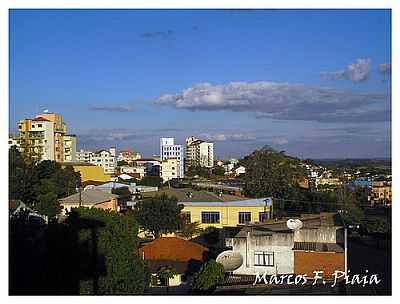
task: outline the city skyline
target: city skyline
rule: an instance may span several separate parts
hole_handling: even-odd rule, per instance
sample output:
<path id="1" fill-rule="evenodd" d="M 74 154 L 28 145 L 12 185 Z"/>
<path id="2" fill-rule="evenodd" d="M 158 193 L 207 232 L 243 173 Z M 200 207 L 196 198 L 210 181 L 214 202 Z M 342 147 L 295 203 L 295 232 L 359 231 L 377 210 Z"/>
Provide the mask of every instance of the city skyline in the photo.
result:
<path id="1" fill-rule="evenodd" d="M 391 156 L 391 107 L 390 92 L 391 34 L 389 10 L 242 10 L 41 10 L 10 10 L 10 110 L 9 129 L 14 133 L 16 121 L 39 114 L 45 109 L 62 114 L 71 133 L 78 135 L 78 148 L 90 149 L 116 146 L 120 149 L 132 148 L 147 156 L 157 154 L 160 137 L 175 137 L 177 144 L 184 144 L 185 138 L 192 135 L 215 143 L 215 157 L 220 158 L 241 157 L 266 144 L 300 158 L 378 158 Z"/>

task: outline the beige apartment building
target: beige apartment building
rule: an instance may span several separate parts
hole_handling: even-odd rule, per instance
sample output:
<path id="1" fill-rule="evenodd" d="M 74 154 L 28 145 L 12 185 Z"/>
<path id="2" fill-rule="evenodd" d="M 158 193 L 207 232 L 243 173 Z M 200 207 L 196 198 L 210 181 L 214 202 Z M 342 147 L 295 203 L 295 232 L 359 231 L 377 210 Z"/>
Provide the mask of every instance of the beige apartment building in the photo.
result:
<path id="1" fill-rule="evenodd" d="M 214 165 L 214 150 L 213 143 L 206 142 L 200 139 L 196 138 L 192 136 L 187 138 L 186 139 L 186 161 L 185 166 L 187 171 L 189 167 L 195 167 L 199 166 L 201 167 L 212 168 Z"/>
<path id="2" fill-rule="evenodd" d="M 179 168 L 179 166 L 177 158 L 169 158 L 162 161 L 160 167 L 160 176 L 163 180 L 163 182 L 176 178 L 178 178 Z"/>
<path id="3" fill-rule="evenodd" d="M 53 160 L 61 163 L 65 161 L 65 157 L 64 142 L 66 134 L 66 126 L 61 115 L 56 113 L 43 112 L 32 119 L 24 119 L 17 122 L 18 135 L 9 140 L 9 143 L 15 144 L 21 152 L 37 155 L 40 160 Z M 76 151 L 76 137 L 74 141 L 71 137 L 67 137 L 68 145 L 67 153 L 72 159 L 74 156 L 72 151 Z"/>

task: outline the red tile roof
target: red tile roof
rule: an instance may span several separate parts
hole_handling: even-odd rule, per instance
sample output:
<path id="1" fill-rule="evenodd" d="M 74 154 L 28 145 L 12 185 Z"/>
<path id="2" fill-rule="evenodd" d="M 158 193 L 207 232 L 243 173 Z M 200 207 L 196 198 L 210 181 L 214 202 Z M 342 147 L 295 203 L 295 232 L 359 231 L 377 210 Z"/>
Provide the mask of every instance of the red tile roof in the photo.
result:
<path id="1" fill-rule="evenodd" d="M 196 243 L 178 238 L 174 237 L 161 237 L 139 248 L 139 256 L 142 257 L 144 252 L 144 260 L 164 260 L 184 262 L 188 262 L 192 260 L 203 261 L 204 253 L 208 251 L 208 248 Z"/>

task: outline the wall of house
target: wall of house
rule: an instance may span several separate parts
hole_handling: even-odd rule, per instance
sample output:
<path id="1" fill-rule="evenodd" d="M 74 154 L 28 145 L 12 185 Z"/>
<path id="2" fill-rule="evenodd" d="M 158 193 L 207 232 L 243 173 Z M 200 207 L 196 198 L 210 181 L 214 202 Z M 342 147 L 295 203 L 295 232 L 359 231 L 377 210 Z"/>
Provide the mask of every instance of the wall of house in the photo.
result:
<path id="1" fill-rule="evenodd" d="M 74 171 L 79 171 L 81 174 L 81 181 L 83 182 L 89 180 L 99 181 L 104 182 L 110 181 L 111 179 L 110 175 L 106 175 L 102 167 L 98 166 L 77 165 L 73 165 Z"/>
<path id="2" fill-rule="evenodd" d="M 107 210 L 108 209 L 114 211 L 118 211 L 119 209 L 117 199 L 110 199 L 112 200 L 108 201 L 94 205 L 95 204 L 82 204 L 82 207 L 89 208 L 95 208 Z M 64 211 L 65 210 L 71 211 L 72 208 L 78 208 L 79 206 L 79 201 L 71 203 L 66 203 L 60 202 L 60 204 L 64 207 Z"/>
<path id="3" fill-rule="evenodd" d="M 306 274 L 310 277 L 315 277 L 313 271 L 325 271 L 321 275 L 325 278 L 330 279 L 335 270 L 341 271 L 345 271 L 345 258 L 344 253 L 323 252 L 294 251 L 294 272 L 301 275 Z"/>
<path id="4" fill-rule="evenodd" d="M 185 206 L 182 212 L 190 212 L 191 222 L 200 222 L 200 227 L 205 228 L 211 226 L 219 228 L 231 226 L 237 226 L 239 223 L 239 212 L 251 212 L 251 222 L 259 222 L 259 212 L 270 212 L 270 207 L 256 206 Z M 202 223 L 201 212 L 208 212 L 206 211 L 219 212 L 220 214 L 220 223 Z"/>
<path id="5" fill-rule="evenodd" d="M 294 232 L 294 242 L 311 242 L 330 243 L 334 243 L 338 242 L 340 243 L 344 242 L 344 233 L 343 228 L 336 227 L 332 226 L 328 226 L 326 227 L 322 226 L 317 229 L 311 229 L 303 228 Z"/>
<path id="6" fill-rule="evenodd" d="M 293 233 L 276 233 L 269 236 L 252 236 L 245 238 L 232 238 L 227 244 L 227 245 L 231 244 L 233 251 L 240 252 L 243 258 L 243 262 L 242 266 L 233 272 L 234 274 L 249 275 L 253 275 L 258 272 L 261 274 L 267 273 L 268 275 L 277 274 L 289 274 L 294 272 L 293 263 L 294 257 L 292 248 L 293 248 Z M 255 265 L 255 252 L 262 252 L 261 251 L 274 252 L 274 261 L 273 266 L 261 266 Z"/>

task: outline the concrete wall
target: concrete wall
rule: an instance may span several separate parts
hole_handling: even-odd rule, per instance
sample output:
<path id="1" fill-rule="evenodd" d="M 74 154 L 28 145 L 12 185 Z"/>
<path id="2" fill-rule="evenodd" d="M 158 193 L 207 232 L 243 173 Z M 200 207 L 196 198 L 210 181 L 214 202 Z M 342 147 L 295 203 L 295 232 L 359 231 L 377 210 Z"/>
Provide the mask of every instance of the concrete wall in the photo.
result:
<path id="1" fill-rule="evenodd" d="M 333 227 L 321 227 L 317 229 L 311 229 L 303 228 L 294 232 L 294 241 L 297 242 L 315 242 L 330 243 L 343 242 L 343 236 L 339 236 L 337 241 L 337 231 L 340 227 L 336 227 L 332 226 Z M 342 233 L 343 235 L 343 229 L 341 229 Z"/>
<path id="2" fill-rule="evenodd" d="M 267 273 L 268 275 L 277 274 L 286 274 L 294 272 L 294 256 L 292 248 L 293 248 L 293 233 L 278 233 L 271 236 L 253 236 L 245 238 L 234 238 L 230 240 L 228 239 L 227 245 L 231 244 L 233 251 L 240 252 L 243 257 L 243 263 L 241 267 L 233 272 L 234 274 L 249 275 L 253 275 L 258 272 L 262 274 Z M 274 266 L 255 266 L 255 251 L 266 251 L 274 253 Z"/>

